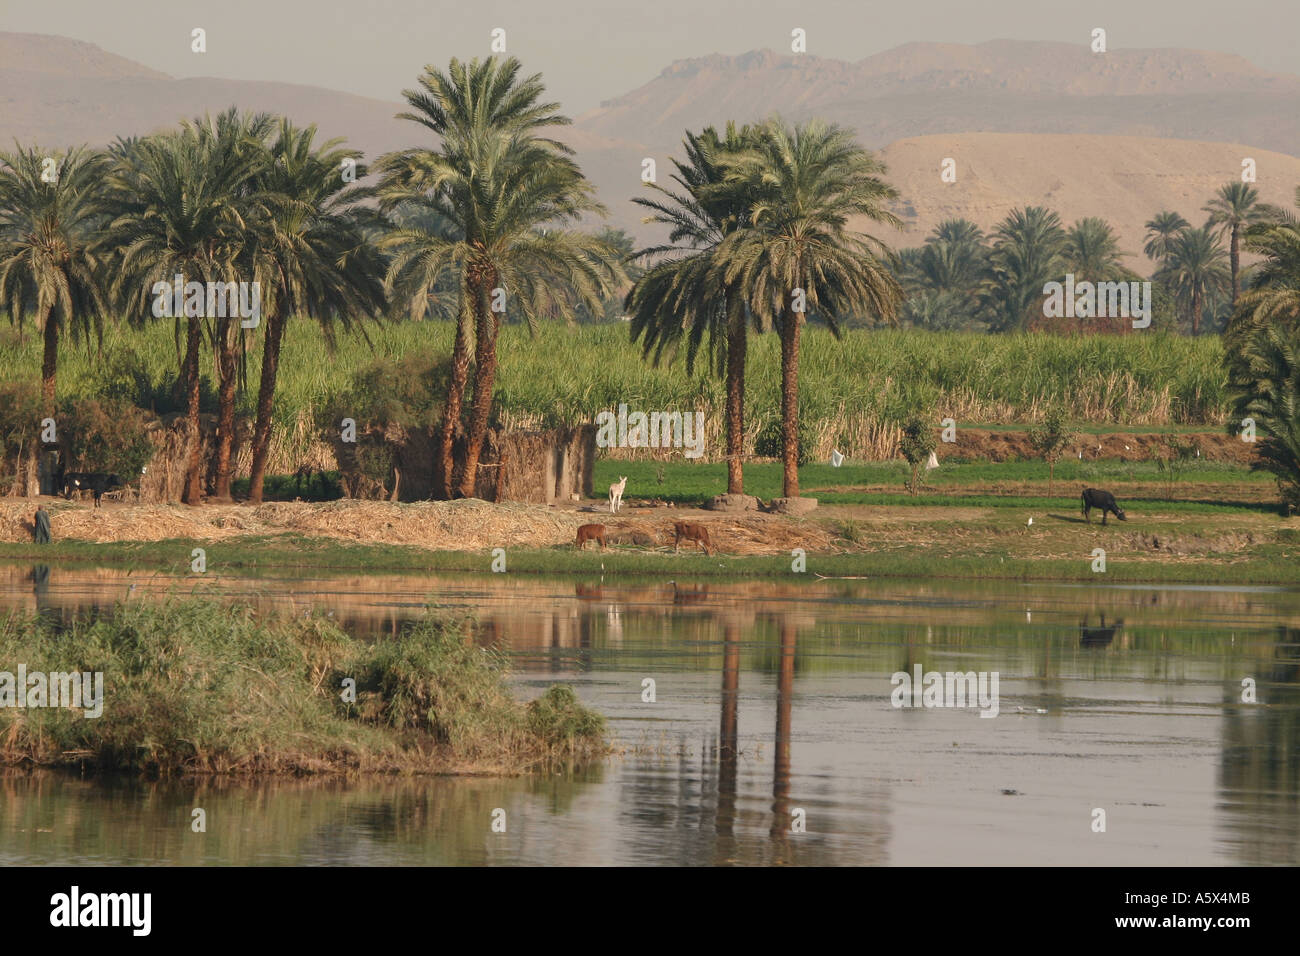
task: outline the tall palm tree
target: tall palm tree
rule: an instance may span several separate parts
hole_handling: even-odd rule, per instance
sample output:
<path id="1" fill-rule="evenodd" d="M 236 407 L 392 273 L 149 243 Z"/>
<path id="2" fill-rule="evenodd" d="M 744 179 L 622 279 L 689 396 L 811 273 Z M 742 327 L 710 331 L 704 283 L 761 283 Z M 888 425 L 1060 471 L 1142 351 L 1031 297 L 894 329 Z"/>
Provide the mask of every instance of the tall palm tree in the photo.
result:
<path id="1" fill-rule="evenodd" d="M 638 258 L 668 257 L 654 264 L 635 284 L 626 299 L 632 342 L 642 341 L 644 354 L 658 363 L 667 354 L 672 355 L 685 340 L 687 373 L 692 374 L 700 347 L 706 341 L 715 370 L 725 375 L 728 494 L 743 494 L 744 413 L 745 367 L 750 317 L 740 290 L 724 281 L 717 249 L 726 237 L 743 224 L 749 214 L 747 192 L 728 179 L 727 168 L 719 157 L 737 155 L 757 144 L 756 129 L 728 124 L 722 136 L 711 126 L 697 134 L 687 133 L 684 142 L 686 161 L 674 160 L 676 189 L 650 183 L 655 198 L 637 197 L 633 201 L 652 212 L 644 221 L 670 226 L 668 244 L 640 250 Z"/>
<path id="2" fill-rule="evenodd" d="M 245 223 L 245 237 L 239 260 L 239 272 L 249 283 L 256 280 L 256 263 L 254 259 L 258 236 L 270 230 L 272 197 L 263 190 L 257 173 L 264 169 L 269 160 L 265 142 L 274 125 L 274 119 L 268 114 L 246 115 L 229 110 L 216 116 L 193 120 L 190 126 L 213 154 L 231 153 L 248 156 L 254 172 L 237 192 L 236 201 L 240 204 Z M 228 314 L 210 318 L 209 333 L 214 345 L 218 382 L 218 417 L 214 455 L 214 497 L 222 502 L 231 500 L 232 463 L 237 375 L 241 371 L 247 343 L 238 317 Z"/>
<path id="3" fill-rule="evenodd" d="M 1041 302 L 1044 283 L 1058 278 L 1062 271 L 1065 236 L 1059 216 L 1043 207 L 1030 207 L 1013 210 L 993 233 L 994 243 L 990 256 L 991 276 L 984 296 L 997 316 L 996 324 L 1000 331 L 1020 330 L 1028 320 L 1031 310 Z"/>
<path id="4" fill-rule="evenodd" d="M 1264 258 L 1252 272 L 1250 287 L 1241 295 L 1225 333 L 1225 351 L 1231 368 L 1232 357 L 1243 347 L 1243 340 L 1253 330 L 1270 326 L 1291 330 L 1300 330 L 1300 217 L 1285 209 L 1265 204 L 1263 219 L 1247 228 L 1242 238 L 1246 249 Z M 1300 209 L 1300 186 L 1295 193 L 1295 205 Z"/>
<path id="5" fill-rule="evenodd" d="M 101 284 L 100 262 L 91 245 L 104 213 L 98 189 L 108 164 L 105 155 L 79 147 L 65 152 L 52 166 L 45 161 L 54 158 L 40 149 L 17 147 L 14 153 L 0 153 L 0 306 L 21 329 L 30 308 L 37 327 L 43 332 L 42 401 L 47 414 L 54 410 L 59 343 L 63 334 L 78 338 L 101 334 L 107 307 Z M 42 177 L 46 169 L 51 170 L 52 182 Z"/>
<path id="6" fill-rule="evenodd" d="M 464 463 L 457 491 L 464 497 L 474 494 L 478 460 L 491 413 L 502 298 L 533 327 L 537 318 L 549 314 L 571 319 L 575 300 L 594 310 L 624 278 L 615 249 L 595 236 L 563 227 L 590 213 L 604 213 L 592 187 L 570 157 L 572 150 L 538 132 L 570 121 L 556 112 L 558 104 L 538 102 L 545 91 L 539 74 L 520 80 L 518 60 L 492 58 L 463 64 L 453 59 L 446 74 L 429 66 L 420 81 L 422 90 L 403 92 L 414 111 L 399 115 L 432 130 L 441 139 L 437 149 L 413 148 L 382 157 L 380 193 L 386 208 L 421 202 L 452 226 L 447 240 L 399 234 L 385 241 L 386 247 L 400 251 L 407 242 L 426 242 L 422 256 L 458 271 L 474 330 L 474 384 Z M 439 450 L 444 490 L 451 490 L 451 444 L 460 413 L 468 359 L 468 343 L 457 334 Z"/>
<path id="7" fill-rule="evenodd" d="M 1144 252 L 1147 257 L 1156 261 L 1163 260 L 1167 255 L 1173 239 L 1179 232 L 1190 227 L 1190 223 L 1178 213 L 1171 211 L 1161 211 L 1145 223 L 1146 237 Z"/>
<path id="8" fill-rule="evenodd" d="M 1231 278 L 1231 304 L 1235 306 L 1240 293 L 1240 239 L 1242 231 L 1252 223 L 1257 222 L 1267 213 L 1258 206 L 1258 192 L 1246 183 L 1232 182 L 1220 187 L 1213 199 L 1202 208 L 1210 214 L 1206 225 L 1215 229 L 1218 235 L 1228 234 Z"/>
<path id="9" fill-rule="evenodd" d="M 254 187 L 268 195 L 269 223 L 252 251 L 253 268 L 262 288 L 265 335 L 252 448 L 250 499 L 255 504 L 262 500 L 273 419 L 274 395 L 285 330 L 290 315 L 312 317 L 321 325 L 328 348 L 334 349 L 334 322 L 349 330 L 356 318 L 375 315 L 385 303 L 380 277 L 384 269 L 376 247 L 368 240 L 366 226 L 374 224 L 371 216 L 358 206 L 367 191 L 344 181 L 341 168 L 345 159 L 360 160 L 360 151 L 341 148 L 341 139 L 315 144 L 316 126 L 299 129 L 283 118 Z M 358 179 L 368 174 L 365 165 L 358 162 L 354 170 Z"/>
<path id="10" fill-rule="evenodd" d="M 817 120 L 793 128 L 777 118 L 764 124 L 756 147 L 746 154 L 724 158 L 736 183 L 751 191 L 749 223 L 727 236 L 719 248 L 725 282 L 739 284 L 750 308 L 761 316 L 772 316 L 781 340 L 784 495 L 798 498 L 798 373 L 800 333 L 807 311 L 817 315 L 838 336 L 840 318 L 848 314 L 894 321 L 902 292 L 889 267 L 895 257 L 883 242 L 850 226 L 850 219 L 865 219 L 898 227 L 902 223 L 884 205 L 899 194 L 882 179 L 886 167 L 858 144 L 849 130 Z"/>
<path id="11" fill-rule="evenodd" d="M 243 139 L 240 128 L 260 128 L 265 121 L 257 117 L 244 123 L 230 110 L 223 119 L 184 123 L 179 130 L 148 137 L 115 152 L 117 161 L 108 182 L 114 215 L 101 240 L 114 254 L 112 296 L 131 316 L 151 315 L 155 282 L 170 285 L 175 274 L 199 283 L 250 281 L 244 249 L 253 238 L 252 229 L 267 220 L 263 197 L 252 188 L 264 155 Z M 186 398 L 188 452 L 182 502 L 193 505 L 200 504 L 201 443 L 199 426 L 200 354 L 205 328 L 203 315 L 174 316 L 178 339 L 184 327 L 185 343 L 180 375 Z M 215 334 L 221 383 L 233 382 L 228 329 L 218 329 Z"/>
<path id="12" fill-rule="evenodd" d="M 1199 334 L 1200 322 L 1207 302 L 1218 296 L 1226 296 L 1231 288 L 1230 276 L 1224 251 L 1212 229 L 1208 226 L 1199 229 L 1191 228 L 1185 229 L 1175 236 L 1162 266 L 1154 277 L 1169 287 L 1189 318 L 1193 335 Z"/>
<path id="13" fill-rule="evenodd" d="M 1086 217 L 1075 222 L 1067 229 L 1061 255 L 1064 271 L 1075 276 L 1076 281 L 1098 282 L 1137 279 L 1137 275 L 1124 267 L 1120 259 L 1130 255 L 1120 249 L 1118 238 L 1109 224 L 1105 220 L 1095 217 Z M 1078 325 L 1081 334 L 1085 329 L 1085 318 L 1079 316 Z"/>

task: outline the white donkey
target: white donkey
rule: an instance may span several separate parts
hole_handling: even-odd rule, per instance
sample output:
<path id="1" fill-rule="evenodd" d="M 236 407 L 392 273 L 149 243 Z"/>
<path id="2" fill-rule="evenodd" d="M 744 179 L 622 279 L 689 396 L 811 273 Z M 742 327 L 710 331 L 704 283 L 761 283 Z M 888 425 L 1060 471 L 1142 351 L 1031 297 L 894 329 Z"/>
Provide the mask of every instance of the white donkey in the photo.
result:
<path id="1" fill-rule="evenodd" d="M 621 505 L 621 501 L 627 480 L 627 476 L 621 476 L 619 481 L 611 485 L 609 489 L 609 504 L 611 513 L 616 513 Z"/>

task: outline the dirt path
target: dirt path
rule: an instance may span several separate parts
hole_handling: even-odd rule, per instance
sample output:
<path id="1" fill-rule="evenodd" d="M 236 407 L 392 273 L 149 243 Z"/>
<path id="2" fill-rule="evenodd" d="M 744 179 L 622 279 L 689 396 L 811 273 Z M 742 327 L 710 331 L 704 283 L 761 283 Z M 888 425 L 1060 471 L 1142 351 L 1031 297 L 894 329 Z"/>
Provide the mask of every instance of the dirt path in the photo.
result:
<path id="1" fill-rule="evenodd" d="M 174 539 L 209 542 L 296 536 L 359 544 L 411 546 L 436 551 L 488 551 L 495 547 L 540 549 L 573 545 L 579 524 L 605 524 L 608 545 L 657 550 L 672 546 L 672 522 L 686 518 L 707 526 L 717 552 L 734 555 L 787 555 L 797 547 L 811 553 L 921 551 L 937 556 L 1003 554 L 1025 557 L 1079 556 L 1098 546 L 1115 553 L 1140 554 L 1163 560 L 1200 556 L 1244 557 L 1257 545 L 1300 534 L 1300 517 L 1284 520 L 1270 513 L 1244 511 L 1205 513 L 1161 512 L 1156 505 L 1128 503 L 1128 522 L 1086 523 L 1074 508 L 824 505 L 802 519 L 761 513 L 725 514 L 689 508 L 627 506 L 615 517 L 594 502 L 556 507 L 525 504 L 492 504 L 481 501 L 398 503 L 343 500 L 325 503 L 277 502 L 257 506 L 212 504 L 194 508 L 177 505 L 90 504 L 43 498 L 40 502 L 50 513 L 55 541 L 144 542 Z M 29 543 L 36 500 L 0 500 L 0 542 Z"/>

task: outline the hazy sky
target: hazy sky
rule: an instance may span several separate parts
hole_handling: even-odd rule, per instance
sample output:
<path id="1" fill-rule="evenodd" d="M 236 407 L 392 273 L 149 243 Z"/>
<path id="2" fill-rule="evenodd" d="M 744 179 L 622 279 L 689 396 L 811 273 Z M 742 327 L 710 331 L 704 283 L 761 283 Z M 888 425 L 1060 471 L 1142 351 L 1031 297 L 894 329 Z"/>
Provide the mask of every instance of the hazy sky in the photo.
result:
<path id="1" fill-rule="evenodd" d="M 552 93 L 572 116 L 649 81 L 674 59 L 763 48 L 788 52 L 791 28 L 807 30 L 808 53 L 854 61 L 909 41 L 974 43 L 997 38 L 1053 40 L 1087 44 L 1092 27 L 1106 27 L 1110 49 L 1179 47 L 1237 53 L 1266 69 L 1300 71 L 1300 0 L 1006 0 L 914 0 L 886 3 L 872 0 L 490 0 L 182 0 L 59 0 L 48 4 L 5 0 L 0 7 L 0 30 L 54 34 L 84 40 L 177 77 L 206 76 L 298 82 L 396 101 L 427 63 L 488 54 L 492 27 L 505 28 L 509 52 L 520 57 L 529 71 L 541 71 Z M 190 53 L 190 30 L 197 25 L 208 32 L 208 53 Z"/>

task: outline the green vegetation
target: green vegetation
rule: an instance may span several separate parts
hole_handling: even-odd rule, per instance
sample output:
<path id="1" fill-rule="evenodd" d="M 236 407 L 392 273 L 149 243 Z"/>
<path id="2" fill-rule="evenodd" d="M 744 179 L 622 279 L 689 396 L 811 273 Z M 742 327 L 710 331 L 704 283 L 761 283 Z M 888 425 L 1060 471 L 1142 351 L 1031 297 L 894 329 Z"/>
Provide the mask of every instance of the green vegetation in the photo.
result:
<path id="1" fill-rule="evenodd" d="M 1198 452 L 1198 446 L 1195 442 L 1176 435 L 1166 435 L 1164 441 L 1164 448 L 1157 452 L 1154 461 L 1165 487 L 1165 498 L 1173 500 L 1177 485 L 1192 465 Z"/>
<path id="2" fill-rule="evenodd" d="M 812 460 L 825 460 L 836 443 L 849 458 L 866 458 L 882 452 L 881 428 L 900 425 L 915 408 L 935 408 L 962 425 L 1037 421 L 1052 404 L 1061 404 L 1072 421 L 1117 426 L 1222 425 L 1229 409 L 1221 341 L 1164 335 L 1072 338 L 1030 334 L 998 336 L 906 330 L 846 330 L 838 343 L 825 330 L 813 327 L 802 335 L 800 384 L 801 426 Z M 708 449 L 722 449 L 726 386 L 704 374 L 688 375 L 680 364 L 656 368 L 641 360 L 625 324 L 574 327 L 543 325 L 535 336 L 502 336 L 495 408 L 506 426 L 544 426 L 592 420 L 596 412 L 625 403 L 647 409 L 695 408 L 704 411 Z M 271 470 L 292 473 L 317 436 L 317 414 L 360 386 L 359 373 L 376 363 L 401 363 L 450 352 L 453 326 L 439 322 L 397 322 L 337 336 L 337 350 L 331 355 L 323 331 L 311 320 L 293 319 L 285 332 L 294 343 L 280 363 L 273 445 L 281 451 Z M 95 398 L 108 380 L 124 392 L 126 383 L 117 371 L 128 357 L 139 382 L 134 400 L 148 408 L 175 378 L 172 330 L 161 323 L 138 329 L 109 324 L 102 349 L 64 349 L 59 392 L 70 398 Z M 745 418 L 749 447 L 765 429 L 779 435 L 779 362 L 775 335 L 750 336 L 746 366 Z M 0 382 L 19 382 L 39 360 L 40 342 L 0 330 Z M 369 404 L 384 403 L 393 380 L 371 375 Z M 215 411 L 215 384 L 206 368 L 204 411 Z M 244 392 L 236 408 L 243 414 L 254 414 L 254 396 Z M 247 359 L 250 380 L 260 375 L 260 356 Z"/>
<path id="3" fill-rule="evenodd" d="M 1270 206 L 1260 207 L 1245 234 L 1246 249 L 1262 256 L 1251 287 L 1239 301 L 1227 334 L 1226 362 L 1233 406 L 1232 428 L 1244 427 L 1249 419 L 1262 434 L 1256 467 L 1275 476 L 1283 504 L 1291 513 L 1300 508 L 1300 221 L 1292 211 Z M 1300 186 L 1295 193 L 1295 205 L 1300 209 Z M 1234 249 L 1237 233 L 1233 224 Z"/>
<path id="4" fill-rule="evenodd" d="M 405 629 L 398 638 L 369 644 L 355 640 L 331 622 L 318 619 L 262 618 L 250 607 L 193 600 L 121 604 L 108 615 L 64 625 L 40 617 L 0 619 L 0 661 L 25 663 L 28 671 L 103 673 L 103 715 L 91 719 L 70 708 L 0 708 L 0 762 L 66 765 L 164 775 L 179 773 L 521 771 L 542 763 L 588 757 L 603 751 L 604 720 L 582 707 L 567 688 L 554 687 L 530 705 L 516 703 L 503 682 L 504 659 L 473 645 L 469 623 L 431 615 Z M 346 694 L 347 678 L 355 680 L 355 698 Z"/>
<path id="5" fill-rule="evenodd" d="M 1069 429 L 1065 414 L 1058 405 L 1049 410 L 1043 421 L 1030 429 L 1028 437 L 1033 448 L 1049 465 L 1049 496 L 1054 482 L 1055 466 L 1064 454 L 1067 448 L 1075 439 L 1074 433 Z"/>
<path id="6" fill-rule="evenodd" d="M 1023 534 L 1025 509 L 1057 516 L 1053 522 L 1076 520 L 1078 501 L 1029 499 L 1018 509 L 1004 508 L 989 521 L 937 520 L 937 512 L 923 519 L 932 530 L 954 538 L 947 546 L 895 545 L 879 550 L 853 551 L 851 536 L 867 540 L 861 524 L 843 534 L 844 552 L 809 555 L 807 582 L 820 576 L 895 579 L 993 579 L 1099 583 L 1087 548 L 1069 556 L 1026 554 Z M 331 540 L 279 537 L 207 546 L 209 564 L 230 575 L 300 572 L 351 575 L 363 572 L 489 574 L 492 558 L 488 552 L 432 551 L 411 547 L 349 544 Z M 576 550 L 567 545 L 548 549 L 511 548 L 509 570 L 512 575 L 562 575 L 579 578 L 685 582 L 697 578 L 776 578 L 792 581 L 790 554 L 744 556 L 647 550 L 633 547 L 617 547 L 605 552 Z M 1259 540 L 1247 550 L 1230 554 L 1207 553 L 1171 560 L 1161 556 L 1109 554 L 1105 583 L 1188 583 L 1300 585 L 1300 544 L 1293 531 L 1284 528 L 1255 535 Z M 58 544 L 41 548 L 0 543 L 0 560 L 68 564 L 113 565 L 185 574 L 192 540 L 148 543 Z M 1240 509 L 1179 509 L 1162 515 L 1237 517 Z M 958 539 L 973 528 L 990 537 L 985 542 Z M 995 503 L 958 500 L 951 505 L 987 508 Z M 914 499 L 900 494 L 890 504 L 908 506 Z M 1101 532 L 1122 535 L 1133 523 Z M 1201 525 L 1188 521 L 1185 532 L 1195 534 Z M 842 529 L 840 521 L 827 526 Z"/>

